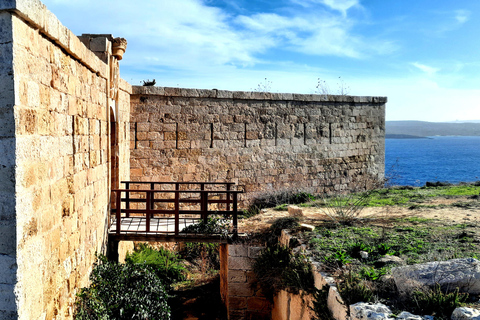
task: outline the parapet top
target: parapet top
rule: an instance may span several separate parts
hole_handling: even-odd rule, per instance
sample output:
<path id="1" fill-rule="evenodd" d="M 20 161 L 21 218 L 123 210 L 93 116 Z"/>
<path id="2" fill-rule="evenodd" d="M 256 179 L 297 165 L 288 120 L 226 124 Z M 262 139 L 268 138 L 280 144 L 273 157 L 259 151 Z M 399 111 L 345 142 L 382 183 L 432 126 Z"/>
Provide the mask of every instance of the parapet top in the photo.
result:
<path id="1" fill-rule="evenodd" d="M 387 97 L 367 96 L 328 95 L 308 94 L 282 93 L 259 92 L 241 91 L 232 91 L 212 89 L 192 89 L 167 87 L 145 86 L 133 86 L 133 95 L 154 95 L 163 96 L 184 97 L 207 98 L 229 99 L 250 100 L 272 100 L 295 101 L 328 102 L 344 102 L 367 103 L 375 103 L 382 104 L 387 102 Z"/>

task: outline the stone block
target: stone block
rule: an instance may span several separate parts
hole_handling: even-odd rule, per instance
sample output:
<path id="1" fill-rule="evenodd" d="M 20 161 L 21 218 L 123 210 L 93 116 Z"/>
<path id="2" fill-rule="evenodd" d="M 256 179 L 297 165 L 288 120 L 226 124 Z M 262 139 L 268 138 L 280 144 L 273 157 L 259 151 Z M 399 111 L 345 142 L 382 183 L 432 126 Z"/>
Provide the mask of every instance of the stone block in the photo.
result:
<path id="1" fill-rule="evenodd" d="M 229 245 L 229 255 L 233 257 L 247 257 L 248 255 L 248 246 L 242 245 Z"/>
<path id="2" fill-rule="evenodd" d="M 228 310 L 240 310 L 247 309 L 247 297 L 230 297 L 228 303 Z"/>
<path id="3" fill-rule="evenodd" d="M 253 296 L 254 292 L 249 283 L 231 283 L 230 285 L 229 283 L 228 294 L 229 298 L 236 297 L 249 297 Z"/>
<path id="4" fill-rule="evenodd" d="M 302 217 L 304 216 L 302 208 L 301 208 L 297 206 L 290 205 L 289 204 L 288 209 L 289 216 L 296 217 Z"/>
<path id="5" fill-rule="evenodd" d="M 242 270 L 230 270 L 228 273 L 228 282 L 231 283 L 243 283 L 247 282 L 247 272 Z"/>
<path id="6" fill-rule="evenodd" d="M 229 269 L 232 270 L 251 270 L 252 268 L 252 264 L 253 262 L 251 258 L 245 257 L 234 257 L 230 256 L 228 260 Z"/>

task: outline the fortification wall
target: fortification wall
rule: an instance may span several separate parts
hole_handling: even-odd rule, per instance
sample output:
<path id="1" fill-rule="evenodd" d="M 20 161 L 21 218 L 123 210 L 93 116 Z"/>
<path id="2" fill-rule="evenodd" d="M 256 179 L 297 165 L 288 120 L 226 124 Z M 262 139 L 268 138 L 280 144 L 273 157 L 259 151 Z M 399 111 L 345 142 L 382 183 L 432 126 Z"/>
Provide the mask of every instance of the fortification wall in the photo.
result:
<path id="1" fill-rule="evenodd" d="M 385 97 L 360 97 L 240 92 L 153 87 L 134 87 L 131 99 L 131 180 L 164 181 L 230 181 L 246 186 L 247 196 L 255 196 L 255 193 L 290 188 L 307 190 L 318 193 L 368 188 L 384 177 Z"/>
<path id="2" fill-rule="evenodd" d="M 0 319 L 38 319 L 71 318 L 74 300 L 79 288 L 88 285 L 88 278 L 97 253 L 104 252 L 106 247 L 106 232 L 110 198 L 111 168 L 110 106 L 117 110 L 118 149 L 122 179 L 128 179 L 129 160 L 127 130 L 129 126 L 130 85 L 121 80 L 117 103 L 110 99 L 109 42 L 103 38 L 105 62 L 91 51 L 40 2 L 35 0 L 3 1 L 0 6 L 0 63 L 2 87 L 0 94 L 1 125 L 0 130 L 2 188 L 0 192 L 0 232 Z"/>

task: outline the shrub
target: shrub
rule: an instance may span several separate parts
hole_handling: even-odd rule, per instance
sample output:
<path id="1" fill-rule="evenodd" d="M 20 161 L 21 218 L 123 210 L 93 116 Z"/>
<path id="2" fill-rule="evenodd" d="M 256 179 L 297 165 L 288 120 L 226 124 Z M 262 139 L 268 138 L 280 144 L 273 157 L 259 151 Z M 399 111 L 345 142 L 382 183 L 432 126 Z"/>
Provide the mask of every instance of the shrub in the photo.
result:
<path id="1" fill-rule="evenodd" d="M 95 264 L 91 276 L 90 274 L 91 285 L 86 288 L 82 288 L 77 297 L 76 305 L 75 318 L 79 320 L 116 319 L 158 319 L 163 320 L 170 319 L 170 309 L 167 303 L 167 295 L 162 282 L 149 266 L 144 264 L 120 264 L 108 261 L 105 256 L 100 256 L 98 260 Z"/>
<path id="2" fill-rule="evenodd" d="M 307 292 L 313 292 L 314 282 L 311 265 L 307 260 L 305 256 L 299 255 L 294 255 L 289 248 L 278 245 L 271 247 L 267 247 L 257 258 L 254 263 L 253 268 L 260 286 L 263 292 L 269 299 L 273 299 L 274 295 L 280 290 L 287 289 L 294 291 L 303 290 Z"/>
<path id="3" fill-rule="evenodd" d="M 359 302 L 370 302 L 374 300 L 374 295 L 371 289 L 367 286 L 365 281 L 361 279 L 359 275 L 355 273 L 351 270 L 348 270 L 340 276 L 338 284 L 338 290 L 343 300 L 345 301 L 346 305 L 350 305 Z"/>
<path id="4" fill-rule="evenodd" d="M 250 217 L 255 215 L 259 213 L 261 209 L 268 208 L 274 208 L 282 205 L 289 204 L 299 204 L 309 202 L 315 200 L 315 196 L 307 192 L 299 191 L 296 189 L 284 189 L 282 190 L 272 191 L 263 193 L 256 196 L 251 203 L 248 209 L 244 213 L 244 217 Z"/>
<path id="5" fill-rule="evenodd" d="M 215 243 L 185 243 L 184 247 L 181 249 L 180 253 L 181 257 L 190 262 L 197 263 L 197 265 L 200 260 L 200 266 L 203 271 L 209 268 L 217 270 L 220 268 L 219 249 L 219 244 Z"/>
<path id="6" fill-rule="evenodd" d="M 329 285 L 324 285 L 321 290 L 316 289 L 313 295 L 313 306 L 310 308 L 314 311 L 316 318 L 315 316 L 314 320 L 335 320 L 328 306 L 327 302 L 329 290 Z"/>
<path id="7" fill-rule="evenodd" d="M 132 254 L 127 253 L 126 262 L 132 264 L 144 264 L 150 267 L 163 282 L 168 288 L 172 283 L 184 280 L 185 276 L 186 270 L 182 262 L 176 253 L 163 248 L 155 249 L 146 244 L 141 243 Z"/>
<path id="8" fill-rule="evenodd" d="M 460 294 L 457 287 L 453 292 L 445 293 L 441 290 L 441 286 L 437 284 L 433 289 L 427 289 L 423 291 L 416 291 L 413 293 L 414 309 L 418 312 L 422 312 L 422 314 L 435 315 L 436 318 L 445 319 L 449 319 L 455 308 L 461 306 L 468 298 L 468 294 Z"/>
<path id="9" fill-rule="evenodd" d="M 190 225 L 184 228 L 181 232 L 184 233 L 207 234 L 219 234 L 227 238 L 229 231 L 229 225 L 228 220 L 223 219 L 219 217 L 209 216 L 206 223 L 202 220 L 195 224 Z"/>

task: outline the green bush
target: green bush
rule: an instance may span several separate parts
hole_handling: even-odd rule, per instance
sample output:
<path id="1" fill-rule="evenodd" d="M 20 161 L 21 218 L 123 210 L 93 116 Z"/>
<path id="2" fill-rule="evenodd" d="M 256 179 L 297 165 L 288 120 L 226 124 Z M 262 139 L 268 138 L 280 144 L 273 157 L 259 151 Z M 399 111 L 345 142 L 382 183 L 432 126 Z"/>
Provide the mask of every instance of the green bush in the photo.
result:
<path id="1" fill-rule="evenodd" d="M 278 207 L 283 205 L 294 204 L 300 204 L 313 201 L 316 199 L 315 196 L 307 192 L 299 191 L 296 189 L 286 189 L 282 190 L 279 190 L 267 192 L 258 195 L 251 203 L 248 209 L 244 211 L 244 217 L 248 218 L 255 215 L 259 213 L 261 209 L 268 208 L 273 208 Z"/>
<path id="2" fill-rule="evenodd" d="M 198 264 L 198 261 L 205 265 L 203 267 L 208 269 L 209 268 L 217 270 L 220 269 L 219 244 L 215 243 L 185 243 L 179 254 L 184 259 L 190 262 Z"/>
<path id="3" fill-rule="evenodd" d="M 433 289 L 429 289 L 422 291 L 415 291 L 413 294 L 414 310 L 419 313 L 430 315 L 435 315 L 435 318 L 444 319 L 449 319 L 454 310 L 462 305 L 468 298 L 468 294 L 463 294 L 459 293 L 459 289 L 457 287 L 453 292 L 447 293 L 443 292 L 440 285 L 437 284 Z"/>
<path id="4" fill-rule="evenodd" d="M 228 220 L 226 220 L 220 217 L 210 216 L 205 223 L 203 220 L 202 220 L 197 223 L 188 226 L 182 229 L 182 233 L 208 234 L 219 234 L 222 236 L 227 237 L 229 232 L 229 224 Z"/>
<path id="5" fill-rule="evenodd" d="M 152 319 L 165 320 L 170 319 L 170 309 L 167 303 L 167 294 L 161 281 L 148 265 L 142 264 L 120 264 L 108 261 L 105 256 L 100 256 L 98 260 L 95 264 L 91 276 L 90 274 L 91 285 L 86 288 L 82 288 L 77 297 L 76 304 L 75 319 L 80 320 L 95 320 L 100 319 L 104 320 L 117 319 Z"/>
<path id="6" fill-rule="evenodd" d="M 131 264 L 144 264 L 150 267 L 168 288 L 173 283 L 184 280 L 186 271 L 182 261 L 175 252 L 162 248 L 157 249 L 159 250 L 154 249 L 148 245 L 141 243 L 133 253 L 127 253 L 125 261 Z"/>
<path id="7" fill-rule="evenodd" d="M 309 292 L 313 292 L 314 286 L 314 280 L 311 265 L 307 260 L 305 256 L 299 255 L 293 255 L 291 249 L 278 245 L 271 247 L 267 247 L 256 259 L 253 266 L 254 271 L 259 284 L 263 292 L 269 299 L 273 299 L 274 295 L 281 290 L 286 289 L 293 291 L 303 290 Z"/>

